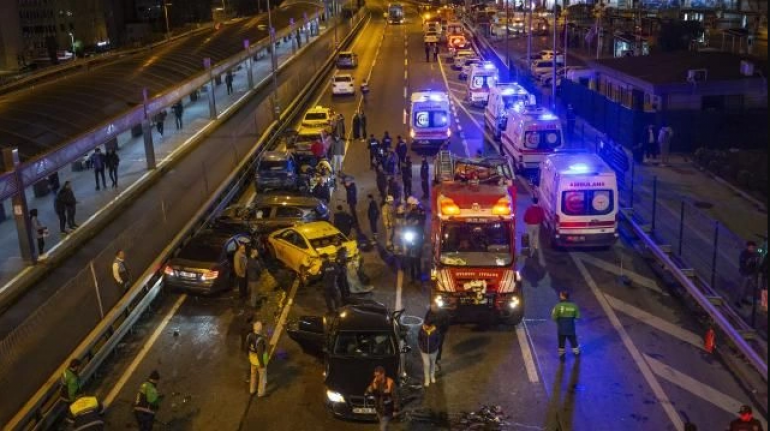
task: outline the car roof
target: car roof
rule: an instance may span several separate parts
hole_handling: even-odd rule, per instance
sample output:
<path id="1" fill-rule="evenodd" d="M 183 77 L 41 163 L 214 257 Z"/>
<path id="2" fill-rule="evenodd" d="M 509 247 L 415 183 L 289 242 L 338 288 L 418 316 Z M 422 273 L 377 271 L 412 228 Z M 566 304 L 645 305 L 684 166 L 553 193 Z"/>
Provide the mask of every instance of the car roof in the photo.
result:
<path id="1" fill-rule="evenodd" d="M 340 331 L 392 331 L 393 329 L 390 313 L 387 308 L 383 304 L 373 305 L 348 305 L 340 308 L 339 312 L 338 327 Z"/>
<path id="2" fill-rule="evenodd" d="M 354 55 L 354 52 L 347 50 L 349 51 L 342 51 L 338 54 L 341 55 Z"/>
<path id="3" fill-rule="evenodd" d="M 322 202 L 316 198 L 307 196 L 295 196 L 280 194 L 261 194 L 256 196 L 252 204 L 256 206 L 265 205 L 275 205 L 298 206 L 316 207 Z"/>
<path id="4" fill-rule="evenodd" d="M 298 136 L 319 136 L 326 132 L 325 131 L 324 126 L 313 127 L 311 126 L 301 126 L 297 133 Z"/>
<path id="5" fill-rule="evenodd" d="M 329 108 L 318 105 L 316 106 L 311 108 L 306 111 L 306 114 L 311 113 L 324 113 L 329 114 L 331 110 Z"/>
<path id="6" fill-rule="evenodd" d="M 334 78 L 342 77 L 343 78 L 348 78 L 353 79 L 353 78 L 352 74 L 348 73 L 339 73 L 335 74 Z"/>
<path id="7" fill-rule="evenodd" d="M 295 226 L 294 229 L 301 233 L 304 237 L 310 240 L 329 236 L 337 234 L 341 234 L 341 232 L 330 223 L 326 221 L 315 221 L 317 222 L 306 223 L 299 226 Z"/>
<path id="8" fill-rule="evenodd" d="M 291 156 L 290 152 L 278 150 L 273 151 L 267 151 L 263 153 L 262 157 L 262 161 L 284 161 L 288 160 Z"/>

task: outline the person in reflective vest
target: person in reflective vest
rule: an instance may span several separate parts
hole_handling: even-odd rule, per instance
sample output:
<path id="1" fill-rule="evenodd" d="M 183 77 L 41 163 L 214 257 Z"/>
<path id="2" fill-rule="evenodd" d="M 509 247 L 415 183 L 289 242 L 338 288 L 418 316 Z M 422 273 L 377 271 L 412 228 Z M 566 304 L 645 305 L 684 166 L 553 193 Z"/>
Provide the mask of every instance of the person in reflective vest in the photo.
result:
<path id="1" fill-rule="evenodd" d="M 69 366 L 63 373 L 60 380 L 60 399 L 66 403 L 70 403 L 76 399 L 80 392 L 80 386 L 79 369 L 81 365 L 81 361 L 76 358 L 71 360 Z"/>
<path id="2" fill-rule="evenodd" d="M 73 431 L 90 430 L 104 430 L 104 421 L 102 417 L 104 410 L 103 406 L 96 397 L 83 395 L 76 399 L 69 407 L 69 412 L 68 422 L 71 422 Z"/>
<path id="3" fill-rule="evenodd" d="M 134 406 L 134 412 L 140 431 L 152 431 L 156 413 L 160 405 L 161 397 L 157 390 L 157 385 L 160 378 L 158 371 L 152 371 L 147 381 L 142 384 L 137 394 Z"/>
<path id="4" fill-rule="evenodd" d="M 247 343 L 249 355 L 250 369 L 250 394 L 253 395 L 256 393 L 258 397 L 264 397 L 267 380 L 266 369 L 269 357 L 269 353 L 264 335 L 262 334 L 263 328 L 263 324 L 259 321 L 253 323 L 253 332 L 247 336 Z"/>
<path id="5" fill-rule="evenodd" d="M 569 339 L 573 354 L 579 355 L 580 351 L 576 333 L 575 320 L 580 318 L 580 311 L 576 304 L 569 301 L 569 293 L 565 291 L 561 291 L 559 295 L 560 301 L 552 310 L 551 317 L 557 323 L 558 333 L 558 353 L 560 358 L 564 358 L 565 352 L 565 344 L 567 339 Z"/>

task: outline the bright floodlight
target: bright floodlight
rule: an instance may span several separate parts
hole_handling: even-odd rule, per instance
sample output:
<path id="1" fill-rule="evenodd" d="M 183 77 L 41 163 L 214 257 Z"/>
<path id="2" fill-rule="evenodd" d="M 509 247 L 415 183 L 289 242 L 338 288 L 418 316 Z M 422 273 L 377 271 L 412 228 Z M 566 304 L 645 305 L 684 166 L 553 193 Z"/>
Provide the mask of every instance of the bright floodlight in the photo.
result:
<path id="1" fill-rule="evenodd" d="M 429 98 L 430 98 L 431 101 L 441 101 L 443 100 L 442 95 L 438 94 L 431 94 Z"/>
<path id="2" fill-rule="evenodd" d="M 574 173 L 585 173 L 589 171 L 589 167 L 586 164 L 582 163 L 575 163 L 577 164 L 570 165 L 569 168 L 569 172 Z"/>
<path id="3" fill-rule="evenodd" d="M 489 70 L 495 69 L 495 67 L 492 63 L 488 62 L 485 62 L 483 68 Z"/>
<path id="4" fill-rule="evenodd" d="M 541 120 L 554 120 L 558 117 L 551 113 L 544 113 L 546 114 L 542 114 L 540 117 Z"/>

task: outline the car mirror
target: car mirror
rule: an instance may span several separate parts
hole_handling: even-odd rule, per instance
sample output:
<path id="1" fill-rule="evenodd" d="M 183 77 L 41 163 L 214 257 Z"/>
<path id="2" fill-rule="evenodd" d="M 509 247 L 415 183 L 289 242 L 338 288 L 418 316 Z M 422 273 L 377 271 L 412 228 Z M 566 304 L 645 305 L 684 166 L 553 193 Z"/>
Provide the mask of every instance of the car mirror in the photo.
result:
<path id="1" fill-rule="evenodd" d="M 407 345 L 404 345 L 400 350 L 401 353 L 406 354 L 410 352 L 411 350 L 411 346 Z"/>

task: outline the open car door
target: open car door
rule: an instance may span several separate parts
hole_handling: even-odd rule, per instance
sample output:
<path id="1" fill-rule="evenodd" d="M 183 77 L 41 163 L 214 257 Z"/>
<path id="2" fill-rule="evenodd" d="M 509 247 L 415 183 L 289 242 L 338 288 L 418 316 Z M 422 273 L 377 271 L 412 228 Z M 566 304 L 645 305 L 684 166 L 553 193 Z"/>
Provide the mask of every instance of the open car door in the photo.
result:
<path id="1" fill-rule="evenodd" d="M 301 316 L 299 320 L 294 322 L 288 322 L 286 325 L 286 330 L 290 338 L 299 344 L 304 352 L 318 356 L 323 355 L 326 345 L 326 330 L 323 316 Z"/>

